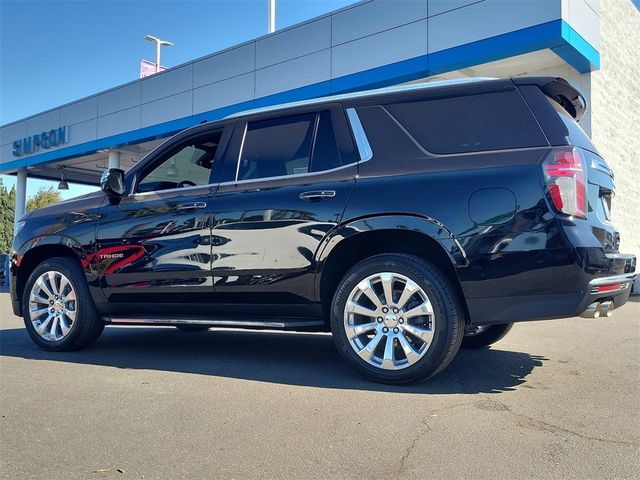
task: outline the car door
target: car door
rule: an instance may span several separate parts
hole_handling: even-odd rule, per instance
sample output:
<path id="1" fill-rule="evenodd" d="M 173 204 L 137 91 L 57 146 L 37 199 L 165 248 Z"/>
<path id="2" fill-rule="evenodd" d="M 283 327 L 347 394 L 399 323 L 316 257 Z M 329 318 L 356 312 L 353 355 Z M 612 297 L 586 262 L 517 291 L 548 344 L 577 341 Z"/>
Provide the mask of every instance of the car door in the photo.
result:
<path id="1" fill-rule="evenodd" d="M 284 314 L 314 316 L 322 314 L 314 296 L 315 255 L 323 239 L 340 222 L 357 175 L 357 164 L 353 145 L 342 108 L 335 107 L 322 111 L 310 111 L 272 118 L 264 117 L 237 123 L 223 166 L 222 181 L 215 195 L 212 234 L 212 265 L 216 300 L 227 308 L 227 313 L 266 316 Z"/>
<path id="2" fill-rule="evenodd" d="M 212 299 L 213 290 L 210 266 L 211 254 L 211 201 L 217 185 L 212 183 L 212 168 L 230 134 L 218 127 L 172 143 L 136 172 L 131 193 L 116 203 L 103 207 L 97 231 L 97 247 L 96 260 L 101 277 L 101 287 L 112 309 L 131 314 L 159 313 L 164 314 L 187 314 L 208 313 L 207 305 Z"/>

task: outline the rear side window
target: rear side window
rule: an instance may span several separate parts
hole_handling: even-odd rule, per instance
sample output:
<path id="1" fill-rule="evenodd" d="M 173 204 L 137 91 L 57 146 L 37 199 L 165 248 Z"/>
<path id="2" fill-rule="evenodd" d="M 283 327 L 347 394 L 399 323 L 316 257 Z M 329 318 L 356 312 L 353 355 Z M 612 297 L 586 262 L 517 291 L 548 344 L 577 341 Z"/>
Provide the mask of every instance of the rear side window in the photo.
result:
<path id="1" fill-rule="evenodd" d="M 390 113 L 424 149 L 432 153 L 447 154 L 543 146 L 548 145 L 545 137 L 528 107 L 517 91 L 496 92 L 436 99 L 423 101 L 399 103 L 384 105 Z"/>
<path id="2" fill-rule="evenodd" d="M 252 122 L 248 123 L 238 169 L 237 180 L 247 180 L 307 173 L 309 172 L 313 134 L 315 125 L 316 113 Z"/>

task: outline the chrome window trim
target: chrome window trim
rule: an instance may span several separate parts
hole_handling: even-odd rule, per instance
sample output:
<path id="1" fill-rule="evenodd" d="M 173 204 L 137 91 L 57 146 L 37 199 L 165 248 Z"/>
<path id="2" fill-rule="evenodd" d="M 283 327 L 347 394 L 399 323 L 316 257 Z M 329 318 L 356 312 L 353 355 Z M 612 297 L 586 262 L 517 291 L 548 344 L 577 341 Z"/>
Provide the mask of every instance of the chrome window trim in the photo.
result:
<path id="1" fill-rule="evenodd" d="M 310 172 L 298 174 L 284 175 L 260 178 L 256 179 L 240 180 L 223 182 L 219 184 L 219 186 L 236 185 L 240 185 L 250 183 L 266 182 L 268 181 L 285 179 L 292 178 L 296 178 L 307 177 L 315 175 L 320 175 L 356 166 L 357 162 L 352 163 L 331 169 L 315 172 Z"/>
<path id="2" fill-rule="evenodd" d="M 155 190 L 147 192 L 135 192 L 130 195 L 131 197 L 146 196 L 153 194 L 158 195 L 161 193 L 169 193 L 187 191 L 191 190 L 204 188 L 209 187 L 210 189 L 215 187 L 218 183 L 207 183 L 207 184 L 191 186 L 179 187 L 168 189 L 159 190 Z"/>
<path id="3" fill-rule="evenodd" d="M 346 111 L 347 115 L 354 137 L 355 141 L 360 157 L 360 161 L 364 162 L 370 160 L 373 156 L 373 152 L 372 150 L 365 132 L 355 108 L 347 108 Z"/>
<path id="4" fill-rule="evenodd" d="M 242 140 L 241 143 L 238 155 L 236 167 L 236 172 L 234 180 L 236 183 L 239 175 L 240 161 L 241 163 L 242 154 L 244 149 L 246 137 L 247 136 L 248 126 L 249 122 L 245 122 Z"/>

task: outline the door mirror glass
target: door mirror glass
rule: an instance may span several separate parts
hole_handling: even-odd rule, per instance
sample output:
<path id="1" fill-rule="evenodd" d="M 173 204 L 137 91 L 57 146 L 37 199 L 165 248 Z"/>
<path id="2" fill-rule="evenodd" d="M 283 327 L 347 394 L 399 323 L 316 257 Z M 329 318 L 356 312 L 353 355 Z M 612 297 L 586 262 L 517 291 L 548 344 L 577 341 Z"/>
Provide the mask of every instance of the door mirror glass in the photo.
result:
<path id="1" fill-rule="evenodd" d="M 125 190 L 124 183 L 124 170 L 113 168 L 109 168 L 104 171 L 101 177 L 100 185 L 102 190 L 109 196 L 119 196 L 123 195 Z"/>

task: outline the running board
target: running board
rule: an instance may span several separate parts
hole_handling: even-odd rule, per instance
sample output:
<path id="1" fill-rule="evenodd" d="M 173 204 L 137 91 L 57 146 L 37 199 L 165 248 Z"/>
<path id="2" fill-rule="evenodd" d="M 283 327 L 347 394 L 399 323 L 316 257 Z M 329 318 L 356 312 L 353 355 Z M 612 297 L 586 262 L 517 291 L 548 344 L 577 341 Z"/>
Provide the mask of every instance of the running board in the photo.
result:
<path id="1" fill-rule="evenodd" d="M 291 329 L 305 327 L 324 327 L 325 321 L 318 319 L 294 319 L 286 321 L 272 321 L 261 319 L 252 318 L 224 319 L 213 319 L 182 317 L 183 318 L 141 317 L 106 317 L 102 317 L 105 322 L 115 325 L 162 325 L 166 326 L 185 325 L 209 325 L 213 327 L 254 328 L 265 329 Z"/>

